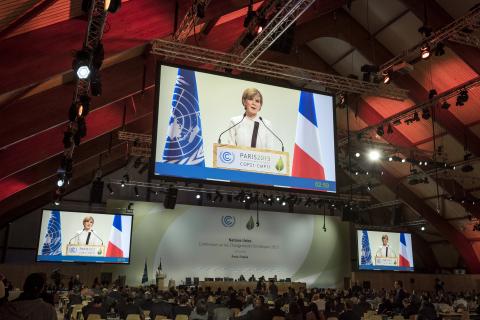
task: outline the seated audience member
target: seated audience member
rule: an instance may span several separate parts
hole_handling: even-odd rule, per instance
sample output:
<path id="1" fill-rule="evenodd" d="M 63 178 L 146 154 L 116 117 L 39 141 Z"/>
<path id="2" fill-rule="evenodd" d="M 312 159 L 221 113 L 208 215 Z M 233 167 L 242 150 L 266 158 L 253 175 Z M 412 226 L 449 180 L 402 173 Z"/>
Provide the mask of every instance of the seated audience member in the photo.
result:
<path id="1" fill-rule="evenodd" d="M 106 319 L 107 314 L 107 310 L 103 304 L 102 298 L 99 296 L 94 296 L 93 301 L 82 309 L 83 319 L 88 319 L 89 314 L 96 314 L 100 315 L 102 319 Z"/>
<path id="2" fill-rule="evenodd" d="M 436 312 L 435 307 L 430 301 L 429 297 L 425 295 L 423 295 L 421 300 L 421 304 L 419 309 L 418 312 L 417 320 L 435 320 L 438 318 Z"/>
<path id="3" fill-rule="evenodd" d="M 243 305 L 242 301 L 239 300 L 237 294 L 234 292 L 233 291 L 230 295 L 230 299 L 227 304 L 227 307 L 231 309 L 232 308 L 236 308 L 241 309 Z"/>
<path id="4" fill-rule="evenodd" d="M 325 320 L 325 318 L 323 314 L 323 312 L 319 311 L 318 308 L 317 304 L 315 302 L 311 302 L 309 305 L 309 310 L 306 314 L 305 319 L 308 320 Z"/>
<path id="5" fill-rule="evenodd" d="M 378 307 L 377 312 L 379 314 L 388 314 L 393 312 L 393 305 L 388 297 L 384 297 Z"/>
<path id="6" fill-rule="evenodd" d="M 244 320 L 271 320 L 273 316 L 267 305 L 265 303 L 265 298 L 262 296 L 258 296 L 255 300 L 255 307 L 244 316 L 239 319 Z"/>
<path id="7" fill-rule="evenodd" d="M 363 295 L 361 295 L 358 303 L 353 305 L 353 311 L 356 315 L 356 316 L 360 318 L 368 311 L 372 309 L 370 303 L 369 304 L 366 300 L 366 297 Z"/>
<path id="8" fill-rule="evenodd" d="M 297 303 L 298 302 L 290 302 L 289 305 L 289 309 L 287 314 L 286 315 L 286 320 L 303 320 L 303 315 Z"/>
<path id="9" fill-rule="evenodd" d="M 409 316 L 415 315 L 418 313 L 418 309 L 416 305 L 409 299 L 404 299 L 403 302 L 403 307 L 401 311 L 401 315 L 406 319 L 408 319 L 411 317 Z"/>
<path id="10" fill-rule="evenodd" d="M 282 298 L 277 298 L 274 303 L 274 309 L 272 309 L 272 316 L 274 316 L 285 317 L 285 313 L 282 309 L 284 303 Z"/>
<path id="11" fill-rule="evenodd" d="M 191 313 L 189 317 L 189 320 L 208 320 L 207 305 L 205 301 L 206 300 L 201 299 L 199 300 L 198 300 L 194 309 Z"/>
<path id="12" fill-rule="evenodd" d="M 41 297 L 45 287 L 46 279 L 46 275 L 39 273 L 31 273 L 26 279 L 23 287 L 23 291 L 17 299 L 11 302 L 4 303 L 0 308 L 0 319 L 24 319 L 47 320 L 57 320 L 57 314 L 54 306 L 44 301 Z"/>
<path id="13" fill-rule="evenodd" d="M 165 300 L 169 296 L 159 296 L 157 302 L 153 303 L 150 310 L 150 315 L 149 315 L 151 319 L 155 319 L 156 316 L 159 315 L 165 316 L 170 319 L 172 318 L 173 311 L 173 307 L 169 302 Z"/>
<path id="14" fill-rule="evenodd" d="M 188 296 L 184 295 L 182 295 L 178 297 L 178 305 L 174 305 L 173 307 L 173 311 L 172 318 L 175 319 L 177 315 L 185 315 L 189 316 L 190 315 L 192 311 L 192 307 L 188 305 Z"/>
<path id="15" fill-rule="evenodd" d="M 222 296 L 218 296 L 218 297 L 213 310 L 213 314 L 212 319 L 215 320 L 227 320 L 229 319 L 231 315 L 231 311 L 227 306 L 227 302 Z"/>
<path id="16" fill-rule="evenodd" d="M 133 297 L 129 296 L 130 297 L 126 298 L 125 303 L 121 305 L 119 305 L 118 310 L 119 313 L 121 318 L 124 319 L 130 314 L 137 314 L 141 316 L 139 317 L 143 320 L 145 319 L 144 314 L 141 308 L 133 302 Z"/>
<path id="17" fill-rule="evenodd" d="M 248 295 L 246 299 L 246 301 L 244 307 L 237 316 L 237 317 L 241 317 L 245 315 L 250 311 L 253 310 L 254 306 L 254 298 L 252 295 Z"/>
<path id="18" fill-rule="evenodd" d="M 353 311 L 353 304 L 351 300 L 349 299 L 347 299 L 345 305 L 345 310 L 342 310 L 344 311 L 340 313 L 338 319 L 341 320 L 360 320 L 360 316 L 359 318 Z"/>

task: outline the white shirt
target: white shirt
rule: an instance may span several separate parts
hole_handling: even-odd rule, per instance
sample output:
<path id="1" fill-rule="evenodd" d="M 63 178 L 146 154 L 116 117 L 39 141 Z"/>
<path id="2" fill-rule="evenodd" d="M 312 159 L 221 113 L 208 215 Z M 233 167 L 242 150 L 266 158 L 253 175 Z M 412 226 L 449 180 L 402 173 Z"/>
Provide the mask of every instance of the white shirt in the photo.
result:
<path id="1" fill-rule="evenodd" d="M 389 245 L 385 246 L 381 245 L 383 246 L 380 246 L 376 253 L 376 257 L 389 257 L 393 258 L 397 257 L 396 253 L 395 252 Z M 388 251 L 387 253 L 387 249 L 388 247 Z M 388 256 L 387 254 L 388 252 Z"/>
<path id="2" fill-rule="evenodd" d="M 274 143 L 277 139 L 272 134 L 265 126 L 265 125 L 273 131 L 271 124 L 271 122 L 263 118 L 263 124 L 258 115 L 253 119 L 246 116 L 242 122 L 243 115 L 241 115 L 230 119 L 227 129 L 238 123 L 240 123 L 227 132 L 227 139 L 226 143 L 231 145 L 251 147 L 252 138 L 255 121 L 259 122 L 259 126 L 256 144 L 256 148 L 274 150 Z"/>
<path id="3" fill-rule="evenodd" d="M 79 230 L 72 240 L 70 240 L 69 244 L 76 244 L 87 245 L 86 241 L 89 233 L 90 233 L 90 236 L 88 245 L 101 245 L 102 241 L 96 234 L 93 230 L 94 229 L 90 229 L 90 231 L 83 230 Z"/>

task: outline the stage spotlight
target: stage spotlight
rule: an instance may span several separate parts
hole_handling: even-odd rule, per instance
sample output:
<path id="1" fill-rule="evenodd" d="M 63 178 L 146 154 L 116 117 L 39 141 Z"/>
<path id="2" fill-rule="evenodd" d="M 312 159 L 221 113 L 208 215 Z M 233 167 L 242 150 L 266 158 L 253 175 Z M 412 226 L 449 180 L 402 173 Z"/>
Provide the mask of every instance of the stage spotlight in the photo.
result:
<path id="1" fill-rule="evenodd" d="M 379 126 L 376 131 L 377 135 L 381 137 L 384 135 L 384 129 L 383 125 L 381 126 Z"/>
<path id="2" fill-rule="evenodd" d="M 280 201 L 280 197 L 278 196 L 276 196 L 276 201 L 279 202 Z"/>
<path id="3" fill-rule="evenodd" d="M 64 185 L 65 181 L 63 175 L 61 178 L 60 176 L 58 180 L 57 181 L 57 185 L 58 187 L 62 187 Z"/>
<path id="4" fill-rule="evenodd" d="M 358 152 L 356 152 L 355 155 L 355 157 L 359 158 L 360 157 L 360 153 Z"/>
<path id="5" fill-rule="evenodd" d="M 389 84 L 391 81 L 392 73 L 389 71 L 387 71 L 384 75 L 383 83 L 385 84 Z"/>
<path id="6" fill-rule="evenodd" d="M 59 195 L 55 198 L 54 203 L 56 206 L 59 206 L 61 202 L 61 196 Z"/>
<path id="7" fill-rule="evenodd" d="M 464 106 L 464 103 L 468 101 L 469 97 L 467 90 L 463 89 L 459 94 L 457 97 L 456 104 L 456 106 Z"/>
<path id="8" fill-rule="evenodd" d="M 135 196 L 138 197 L 140 196 L 138 189 L 138 188 L 136 185 L 134 188 Z"/>
<path id="9" fill-rule="evenodd" d="M 371 161 L 378 161 L 380 159 L 381 155 L 379 151 L 377 150 L 370 150 L 368 156 Z"/>
<path id="10" fill-rule="evenodd" d="M 420 230 L 421 228 L 421 231 L 425 231 L 425 226 L 421 226 Z"/>
<path id="11" fill-rule="evenodd" d="M 424 59 L 428 59 L 430 56 L 430 48 L 428 44 L 424 44 L 421 48 L 420 50 L 421 52 L 421 58 Z"/>
<path id="12" fill-rule="evenodd" d="M 436 90 L 437 89 L 432 89 L 430 90 L 429 91 L 429 100 L 431 100 L 438 94 Z"/>
<path id="13" fill-rule="evenodd" d="M 197 193 L 196 195 L 196 199 L 200 199 L 201 198 L 201 194 Z"/>
<path id="14" fill-rule="evenodd" d="M 110 195 L 113 195 L 114 193 L 113 189 L 110 183 L 107 184 L 107 188 L 109 191 Z"/>
<path id="15" fill-rule="evenodd" d="M 367 187 L 368 191 L 373 191 L 373 185 L 370 183 L 368 183 Z"/>
<path id="16" fill-rule="evenodd" d="M 114 13 L 118 11 L 118 10 L 121 6 L 121 0 L 105 0 L 104 5 L 104 10 L 110 12 L 110 13 Z"/>
<path id="17" fill-rule="evenodd" d="M 388 160 L 390 162 L 394 159 L 391 157 L 389 157 Z"/>
<path id="18" fill-rule="evenodd" d="M 450 104 L 446 101 L 444 101 L 441 106 L 442 109 L 448 110 L 450 106 Z"/>
<path id="19" fill-rule="evenodd" d="M 406 159 L 401 159 L 401 162 L 404 163 L 406 162 Z"/>
<path id="20" fill-rule="evenodd" d="M 90 60 L 90 55 L 89 50 L 88 52 L 86 48 L 82 50 L 78 51 L 75 56 L 72 66 L 76 74 L 79 79 L 87 79 L 90 74 L 91 71 L 89 66 Z"/>
<path id="21" fill-rule="evenodd" d="M 428 108 L 424 108 L 422 111 L 422 117 L 425 121 L 426 120 L 430 119 L 431 116 Z"/>
<path id="22" fill-rule="evenodd" d="M 389 134 L 393 134 L 393 129 L 391 124 L 389 122 L 387 129 L 387 133 Z"/>
<path id="23" fill-rule="evenodd" d="M 414 115 L 412 119 L 414 121 L 418 121 L 416 122 L 420 121 L 420 119 L 418 114 L 419 113 L 415 111 Z"/>
<path id="24" fill-rule="evenodd" d="M 97 70 L 93 72 L 90 83 L 90 89 L 92 96 L 100 96 L 102 93 L 102 89 L 101 76 L 99 71 Z"/>

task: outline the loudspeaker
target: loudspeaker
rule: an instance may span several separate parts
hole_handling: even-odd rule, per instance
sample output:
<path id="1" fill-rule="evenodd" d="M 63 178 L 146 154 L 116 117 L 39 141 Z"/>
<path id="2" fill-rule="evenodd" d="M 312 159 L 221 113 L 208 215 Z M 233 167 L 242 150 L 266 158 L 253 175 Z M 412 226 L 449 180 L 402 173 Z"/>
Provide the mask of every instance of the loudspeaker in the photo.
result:
<path id="1" fill-rule="evenodd" d="M 104 182 L 99 179 L 98 179 L 94 181 L 93 180 L 92 186 L 90 192 L 90 203 L 102 203 L 103 194 Z"/>
<path id="2" fill-rule="evenodd" d="M 165 208 L 168 209 L 174 209 L 176 204 L 178 190 L 174 188 L 169 188 L 165 196 L 164 202 L 163 203 Z"/>

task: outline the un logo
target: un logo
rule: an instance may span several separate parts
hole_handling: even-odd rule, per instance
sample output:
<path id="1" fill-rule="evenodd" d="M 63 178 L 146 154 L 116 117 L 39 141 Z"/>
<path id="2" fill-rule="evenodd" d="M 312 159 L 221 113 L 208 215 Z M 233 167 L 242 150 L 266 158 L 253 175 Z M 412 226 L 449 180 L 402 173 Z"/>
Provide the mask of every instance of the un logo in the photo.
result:
<path id="1" fill-rule="evenodd" d="M 225 227 L 233 227 L 235 223 L 235 217 L 233 216 L 228 215 L 226 216 L 222 216 L 222 225 Z"/>
<path id="2" fill-rule="evenodd" d="M 235 158 L 233 153 L 229 151 L 222 151 L 220 154 L 219 159 L 220 157 L 221 162 L 228 164 L 232 163 L 233 162 Z"/>

